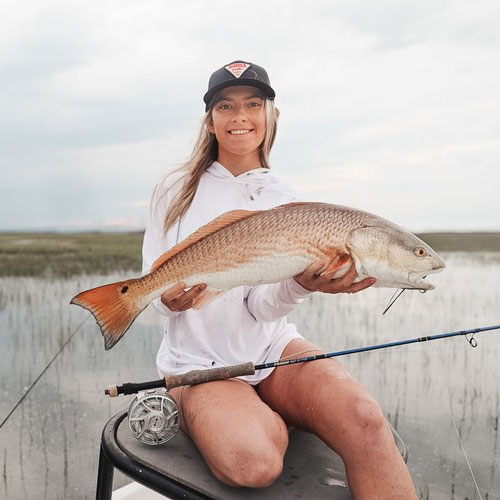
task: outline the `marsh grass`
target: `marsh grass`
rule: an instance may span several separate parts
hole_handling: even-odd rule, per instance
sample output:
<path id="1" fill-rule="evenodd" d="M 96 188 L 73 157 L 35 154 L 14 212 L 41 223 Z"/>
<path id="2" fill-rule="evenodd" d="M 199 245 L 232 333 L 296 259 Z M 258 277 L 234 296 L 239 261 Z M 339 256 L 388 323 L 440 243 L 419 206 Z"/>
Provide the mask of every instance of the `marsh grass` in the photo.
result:
<path id="1" fill-rule="evenodd" d="M 141 249 L 143 232 L 127 233 L 99 233 L 0 233 L 0 276 L 68 277 L 87 274 L 107 274 L 111 272 L 129 270 L 139 271 L 141 266 Z"/>
<path id="2" fill-rule="evenodd" d="M 444 252 L 500 252 L 500 233 L 496 232 L 469 232 L 465 233 L 455 232 L 439 232 L 434 233 L 421 233 L 417 235 L 437 251 Z"/>

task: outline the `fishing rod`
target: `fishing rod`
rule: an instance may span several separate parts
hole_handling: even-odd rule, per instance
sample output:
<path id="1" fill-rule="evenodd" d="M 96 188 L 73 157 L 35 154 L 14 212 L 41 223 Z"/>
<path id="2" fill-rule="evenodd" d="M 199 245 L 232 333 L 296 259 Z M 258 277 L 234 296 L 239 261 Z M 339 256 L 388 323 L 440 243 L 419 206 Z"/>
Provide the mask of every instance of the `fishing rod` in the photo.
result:
<path id="1" fill-rule="evenodd" d="M 164 388 L 168 390 L 184 385 L 195 385 L 207 382 L 254 374 L 257 370 L 267 369 L 294 364 L 364 352 L 417 343 L 459 336 L 466 336 L 467 340 L 472 347 L 477 347 L 477 341 L 473 336 L 478 333 L 500 329 L 500 325 L 450 332 L 381 344 L 355 348 L 292 359 L 282 360 L 255 365 L 251 362 L 224 367 L 201 370 L 194 370 L 184 374 L 167 376 L 158 380 L 141 383 L 125 383 L 121 386 L 115 385 L 109 387 L 105 390 L 105 394 L 111 397 L 115 397 L 121 394 L 127 395 L 154 388 Z M 467 338 L 468 334 L 472 337 Z"/>
<path id="2" fill-rule="evenodd" d="M 255 365 L 251 362 L 236 365 L 200 370 L 195 370 L 179 375 L 168 375 L 161 379 L 142 383 L 125 383 L 121 385 L 114 385 L 107 388 L 104 393 L 112 398 L 122 394 L 126 395 L 140 393 L 133 400 L 129 407 L 129 427 L 135 437 L 145 443 L 152 445 L 162 444 L 174 437 L 180 426 L 179 414 L 176 402 L 167 392 L 173 388 L 186 385 L 195 385 L 212 381 L 224 380 L 235 377 L 255 374 L 256 371 L 307 362 L 405 345 L 443 339 L 458 336 L 464 336 L 472 347 L 477 347 L 477 342 L 473 335 L 482 332 L 500 329 L 500 324 L 497 325 L 457 331 L 374 345 L 314 355 L 293 359 L 281 360 Z M 154 390 L 159 388 L 162 392 Z"/>
<path id="3" fill-rule="evenodd" d="M 40 373 L 25 391 L 17 402 L 0 424 L 0 429 L 5 425 L 15 411 L 21 404 L 35 386 L 62 352 L 75 336 L 88 318 L 84 318 L 81 322 L 69 336 L 60 348 L 43 369 Z"/>

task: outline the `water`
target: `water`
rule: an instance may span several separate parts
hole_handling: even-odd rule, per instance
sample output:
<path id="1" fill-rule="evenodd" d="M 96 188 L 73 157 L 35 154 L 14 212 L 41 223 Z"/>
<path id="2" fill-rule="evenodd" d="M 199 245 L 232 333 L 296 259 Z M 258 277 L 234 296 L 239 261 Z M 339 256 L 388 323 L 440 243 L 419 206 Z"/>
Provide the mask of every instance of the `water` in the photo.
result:
<path id="1" fill-rule="evenodd" d="M 81 499 L 94 497 L 100 435 L 103 426 L 110 417 L 129 403 L 125 398 L 110 399 L 103 395 L 103 388 L 117 382 L 140 381 L 158 378 L 153 361 L 161 338 L 161 318 L 149 309 L 141 315 L 124 338 L 110 351 L 104 352 L 102 338 L 92 318 L 82 309 L 68 305 L 69 299 L 81 290 L 130 275 L 126 273 L 113 276 L 87 276 L 69 280 L 53 280 L 29 278 L 0 278 L 0 421 L 3 419 L 68 337 L 84 321 L 73 339 L 0 431 L 0 499 Z M 349 356 L 341 359 L 380 402 L 387 416 L 403 437 L 409 448 L 409 466 L 421 499 L 479 499 L 450 415 L 451 411 L 483 498 L 500 500 L 499 376 L 500 332 L 477 334 L 478 347 L 473 349 L 463 337 Z M 448 266 L 445 272 L 432 278 L 438 289 L 424 294 L 406 291 L 385 316 L 381 315 L 393 291 L 372 289 L 359 294 L 330 296 L 316 294 L 293 312 L 292 317 L 303 334 L 326 349 L 335 350 L 500 323 L 500 254 L 458 254 L 445 255 Z M 114 487 L 124 484 L 127 479 L 116 473 Z"/>

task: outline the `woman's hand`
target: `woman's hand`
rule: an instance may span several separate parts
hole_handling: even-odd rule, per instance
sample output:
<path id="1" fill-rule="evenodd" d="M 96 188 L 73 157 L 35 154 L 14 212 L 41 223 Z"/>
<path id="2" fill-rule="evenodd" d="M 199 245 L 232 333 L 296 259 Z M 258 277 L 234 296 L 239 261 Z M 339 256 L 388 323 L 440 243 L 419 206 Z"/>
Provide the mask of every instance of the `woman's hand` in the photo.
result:
<path id="1" fill-rule="evenodd" d="M 367 288 L 374 284 L 376 280 L 373 278 L 367 278 L 355 284 L 354 281 L 358 275 L 354 263 L 351 266 L 345 275 L 340 278 L 332 278 L 337 271 L 337 269 L 324 274 L 321 273 L 329 266 L 330 262 L 322 259 L 314 262 L 302 273 L 293 278 L 304 288 L 310 291 L 320 291 L 324 293 L 329 293 L 333 294 L 340 293 L 355 293 Z M 332 261 L 339 260 L 339 257 L 335 257 Z"/>
<path id="2" fill-rule="evenodd" d="M 185 283 L 180 282 L 175 285 L 166 291 L 161 296 L 161 302 L 172 311 L 181 312 L 189 309 L 193 307 L 193 301 L 206 289 L 207 285 L 203 283 L 196 285 L 185 291 Z"/>

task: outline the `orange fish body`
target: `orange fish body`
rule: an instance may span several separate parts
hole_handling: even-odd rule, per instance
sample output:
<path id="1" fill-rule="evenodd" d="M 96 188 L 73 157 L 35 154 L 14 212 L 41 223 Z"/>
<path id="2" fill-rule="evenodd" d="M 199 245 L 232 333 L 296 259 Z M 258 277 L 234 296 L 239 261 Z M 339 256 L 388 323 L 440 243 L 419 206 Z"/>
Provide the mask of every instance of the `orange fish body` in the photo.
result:
<path id="1" fill-rule="evenodd" d="M 87 309 L 94 315 L 104 336 L 106 349 L 110 349 L 121 337 L 144 308 L 176 283 L 185 282 L 187 289 L 199 283 L 207 283 L 207 288 L 194 305 L 196 309 L 228 290 L 237 286 L 279 282 L 301 273 L 315 260 L 340 256 L 334 267 L 327 268 L 324 272 L 337 271 L 335 277 L 342 276 L 354 260 L 358 274 L 357 281 L 371 276 L 377 279 L 376 286 L 429 289 L 434 287 L 423 279 L 426 275 L 442 270 L 445 264 L 430 247 L 406 230 L 377 216 L 356 209 L 323 203 L 292 203 L 263 211 L 233 211 L 222 215 L 200 229 L 160 257 L 153 265 L 150 273 L 142 277 L 99 287 L 81 293 L 70 301 Z"/>

